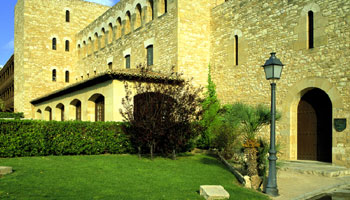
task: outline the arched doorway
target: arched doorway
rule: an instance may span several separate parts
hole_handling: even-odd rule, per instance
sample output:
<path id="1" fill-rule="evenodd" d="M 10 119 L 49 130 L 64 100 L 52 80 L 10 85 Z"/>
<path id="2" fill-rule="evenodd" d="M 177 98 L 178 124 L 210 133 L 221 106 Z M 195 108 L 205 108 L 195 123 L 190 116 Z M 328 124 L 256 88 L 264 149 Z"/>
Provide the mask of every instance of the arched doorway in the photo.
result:
<path id="1" fill-rule="evenodd" d="M 298 111 L 297 122 L 298 132 L 297 141 L 298 155 L 297 153 L 298 160 L 314 160 L 326 162 L 332 162 L 332 105 L 331 101 L 329 97 L 323 90 L 316 88 L 309 90 L 302 96 L 298 105 Z"/>

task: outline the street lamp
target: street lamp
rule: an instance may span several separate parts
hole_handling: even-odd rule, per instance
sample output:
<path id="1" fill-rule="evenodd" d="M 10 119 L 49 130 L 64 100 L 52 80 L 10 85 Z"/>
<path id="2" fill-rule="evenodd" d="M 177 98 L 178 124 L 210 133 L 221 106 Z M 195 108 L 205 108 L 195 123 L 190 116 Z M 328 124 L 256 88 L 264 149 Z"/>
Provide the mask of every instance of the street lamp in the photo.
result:
<path id="1" fill-rule="evenodd" d="M 266 77 L 267 80 L 271 80 L 271 114 L 270 137 L 270 141 L 269 158 L 268 156 L 269 164 L 269 169 L 268 180 L 266 188 L 265 193 L 272 196 L 278 196 L 277 182 L 276 171 L 276 164 L 277 156 L 276 158 L 275 139 L 275 122 L 276 110 L 275 93 L 276 85 L 275 81 L 280 79 L 280 78 L 282 71 L 283 65 L 280 60 L 276 58 L 275 54 L 277 53 L 273 52 L 268 60 L 267 59 L 264 65 L 263 65 Z"/>

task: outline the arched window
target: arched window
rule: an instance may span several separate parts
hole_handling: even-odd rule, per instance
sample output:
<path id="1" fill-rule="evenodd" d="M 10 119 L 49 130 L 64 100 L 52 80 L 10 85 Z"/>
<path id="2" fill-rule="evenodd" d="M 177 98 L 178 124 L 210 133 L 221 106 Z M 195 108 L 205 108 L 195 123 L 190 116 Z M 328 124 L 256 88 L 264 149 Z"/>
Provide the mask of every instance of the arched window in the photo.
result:
<path id="1" fill-rule="evenodd" d="M 82 57 L 81 56 L 81 46 L 82 45 L 78 44 L 78 58 Z"/>
<path id="2" fill-rule="evenodd" d="M 76 106 L 76 119 L 77 121 L 81 121 L 81 101 L 78 101 L 75 106 Z"/>
<path id="3" fill-rule="evenodd" d="M 70 116 L 73 120 L 75 117 L 75 120 L 80 121 L 81 121 L 82 117 L 81 119 L 81 101 L 77 99 L 75 99 L 69 104 L 71 105 L 70 110 Z"/>
<path id="4" fill-rule="evenodd" d="M 88 55 L 92 54 L 92 51 L 93 45 L 91 37 L 89 37 L 88 40 Z"/>
<path id="5" fill-rule="evenodd" d="M 67 51 L 68 53 L 69 49 L 69 42 L 70 44 L 69 40 L 66 40 L 65 43 L 65 51 Z"/>
<path id="6" fill-rule="evenodd" d="M 57 40 L 58 39 L 54 38 L 52 40 L 52 50 L 56 50 Z"/>
<path id="7" fill-rule="evenodd" d="M 130 55 L 126 55 L 125 58 L 125 65 L 126 69 L 130 69 Z"/>
<path id="8" fill-rule="evenodd" d="M 139 4 L 137 4 L 135 11 L 135 18 L 136 16 L 135 23 L 135 29 L 141 27 L 142 23 L 142 12 L 141 5 Z"/>
<path id="9" fill-rule="evenodd" d="M 308 45 L 309 49 L 315 48 L 314 47 L 314 16 L 313 11 L 309 11 L 308 14 Z"/>
<path id="10" fill-rule="evenodd" d="M 68 83 L 69 81 L 69 71 L 67 71 L 69 70 L 65 71 L 65 82 Z"/>
<path id="11" fill-rule="evenodd" d="M 100 95 L 95 101 L 95 121 L 104 121 L 105 119 L 104 120 L 105 110 L 105 99 L 103 95 Z"/>
<path id="12" fill-rule="evenodd" d="M 55 82 L 56 82 L 57 78 L 56 77 L 56 69 L 53 69 L 52 72 L 52 81 Z"/>
<path id="13" fill-rule="evenodd" d="M 68 10 L 66 10 L 66 22 L 70 22 L 70 11 Z"/>
<path id="14" fill-rule="evenodd" d="M 59 103 L 56 107 L 56 108 L 58 112 L 59 116 L 56 115 L 56 119 L 58 118 L 61 120 L 59 121 L 64 121 L 65 108 L 63 104 L 61 103 Z"/>
<path id="15" fill-rule="evenodd" d="M 146 16 L 147 14 L 146 18 L 146 22 L 149 22 L 153 20 L 154 19 L 154 15 L 153 12 L 154 14 L 153 0 L 147 0 L 147 11 Z"/>
<path id="16" fill-rule="evenodd" d="M 108 26 L 108 44 L 112 43 L 113 39 L 113 26 L 111 22 Z"/>
<path id="17" fill-rule="evenodd" d="M 238 57 L 239 59 L 238 55 L 239 57 L 238 51 L 239 53 L 238 48 L 238 35 L 234 35 L 236 36 L 233 38 L 235 38 L 234 45 L 234 51 L 235 65 L 238 65 Z"/>
<path id="18" fill-rule="evenodd" d="M 39 108 L 36 113 L 36 119 L 42 119 L 42 112 Z"/>
<path id="19" fill-rule="evenodd" d="M 152 66 L 153 64 L 153 45 L 149 45 L 146 49 L 147 49 L 147 66 Z"/>
<path id="20" fill-rule="evenodd" d="M 130 33 L 131 29 L 131 15 L 129 11 L 127 11 L 125 19 L 126 20 L 125 22 L 125 26 L 124 31 L 125 29 L 125 34 L 126 34 Z"/>
<path id="21" fill-rule="evenodd" d="M 102 36 L 101 34 L 100 44 L 101 48 L 104 48 L 105 46 L 105 29 L 103 28 L 102 27 L 101 32 Z"/>
<path id="22" fill-rule="evenodd" d="M 45 110 L 45 120 L 47 120 L 51 121 L 52 119 L 52 109 L 50 107 L 46 107 Z"/>
<path id="23" fill-rule="evenodd" d="M 111 70 L 112 70 L 113 64 L 114 63 L 110 62 L 108 64 L 108 69 Z"/>
<path id="24" fill-rule="evenodd" d="M 83 41 L 83 56 L 85 57 L 87 54 L 87 46 L 86 41 Z"/>
<path id="25" fill-rule="evenodd" d="M 122 33 L 122 32 L 121 17 L 120 19 L 120 16 L 117 20 L 117 24 L 116 27 L 117 25 L 116 30 L 116 37 L 117 39 L 121 37 Z"/>
<path id="26" fill-rule="evenodd" d="M 158 16 L 160 16 L 166 13 L 167 11 L 167 0 L 161 0 L 159 1 L 158 12 Z"/>
<path id="27" fill-rule="evenodd" d="M 98 49 L 98 42 L 99 44 L 98 39 L 98 35 L 96 32 L 94 35 L 94 51 L 98 51 L 99 47 Z"/>

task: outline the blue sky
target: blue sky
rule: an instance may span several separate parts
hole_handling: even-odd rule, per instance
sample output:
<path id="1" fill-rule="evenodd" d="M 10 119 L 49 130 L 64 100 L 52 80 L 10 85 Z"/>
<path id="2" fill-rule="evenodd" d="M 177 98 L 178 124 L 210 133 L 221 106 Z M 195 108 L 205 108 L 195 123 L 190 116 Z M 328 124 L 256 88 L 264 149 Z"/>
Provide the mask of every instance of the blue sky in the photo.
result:
<path id="1" fill-rule="evenodd" d="M 17 0 L 1 0 L 0 7 L 0 27 L 1 31 L 0 32 L 0 68 L 4 65 L 5 65 L 7 61 L 13 53 L 14 27 L 14 10 Z M 105 5 L 112 6 L 116 4 L 120 0 L 86 0 L 84 1 L 88 1 L 97 3 Z"/>

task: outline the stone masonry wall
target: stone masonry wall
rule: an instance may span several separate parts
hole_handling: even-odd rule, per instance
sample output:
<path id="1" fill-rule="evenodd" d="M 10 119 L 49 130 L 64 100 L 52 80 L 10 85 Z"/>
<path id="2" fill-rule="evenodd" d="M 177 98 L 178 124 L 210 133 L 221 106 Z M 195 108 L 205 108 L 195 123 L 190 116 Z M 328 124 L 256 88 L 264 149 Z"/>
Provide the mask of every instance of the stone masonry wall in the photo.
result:
<path id="1" fill-rule="evenodd" d="M 177 37 L 176 4 L 176 0 L 168 0 L 167 13 L 162 13 L 160 9 L 160 1 L 154 1 L 154 7 L 153 11 L 154 19 L 150 19 L 147 13 L 150 7 L 147 1 L 133 0 L 125 0 L 118 3 L 83 30 L 77 34 L 78 46 L 78 63 L 79 69 L 74 81 L 78 81 L 106 71 L 109 69 L 108 63 L 112 62 L 112 69 L 125 69 L 125 56 L 129 54 L 131 58 L 130 67 L 133 68 L 140 64 L 145 64 L 147 60 L 146 46 L 153 45 L 154 55 L 153 65 L 152 67 L 155 71 L 170 72 L 171 67 L 176 65 L 177 51 Z M 142 13 L 141 22 L 141 26 L 137 28 L 136 21 L 137 5 L 140 5 Z M 127 34 L 126 27 L 126 14 L 128 11 L 131 15 L 131 31 Z M 120 18 L 121 24 L 117 23 Z"/>
<path id="2" fill-rule="evenodd" d="M 236 1 L 230 0 L 212 9 L 211 64 L 213 68 L 213 78 L 217 86 L 218 96 L 222 103 L 230 103 L 239 101 L 251 104 L 263 103 L 269 105 L 270 101 L 270 90 L 269 81 L 266 80 L 263 68 L 261 67 L 270 56 L 269 53 L 275 51 L 277 56 L 285 66 L 283 70 L 281 79 L 277 83 L 277 108 L 282 114 L 282 118 L 277 124 L 277 136 L 283 148 L 283 158 L 296 159 L 297 151 L 297 127 L 296 123 L 297 117 L 297 107 L 302 95 L 311 88 L 319 88 L 326 92 L 332 102 L 333 110 L 333 118 L 346 118 L 349 122 L 350 112 L 350 64 L 350 52 L 349 48 L 350 40 L 350 1 L 334 0 L 312 0 L 254 1 Z M 332 163 L 350 166 L 350 132 L 348 128 L 341 132 L 337 132 L 333 129 L 332 135 L 333 139 L 332 158 Z M 308 11 L 313 11 L 314 15 L 315 48 L 308 49 L 307 26 Z M 233 61 L 234 53 L 234 35 L 239 35 L 239 63 L 236 67 Z"/>
<path id="3" fill-rule="evenodd" d="M 178 42 L 179 40 L 178 49 L 178 71 L 183 72 L 186 78 L 194 78 L 193 83 L 198 86 L 205 86 L 207 83 L 208 71 L 210 52 L 210 15 L 210 10 L 217 2 L 212 0 L 194 1 L 182 0 L 178 0 Z"/>
<path id="4" fill-rule="evenodd" d="M 14 101 L 15 111 L 24 112 L 25 117 L 30 117 L 32 113 L 31 105 L 29 102 L 33 99 L 63 87 L 70 83 L 65 83 L 65 71 L 69 71 L 72 78 L 76 72 L 75 65 L 77 61 L 75 54 L 75 34 L 86 26 L 108 9 L 109 7 L 79 0 L 18 0 L 15 10 L 15 47 L 14 51 L 15 59 L 15 96 Z M 55 36 L 57 40 L 57 50 L 52 50 L 52 40 Z M 56 68 L 57 78 L 56 82 L 52 82 L 52 70 Z M 69 52 L 65 51 L 65 41 L 69 39 L 70 45 Z M 70 10 L 70 22 L 65 21 L 66 10 Z"/>

